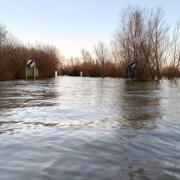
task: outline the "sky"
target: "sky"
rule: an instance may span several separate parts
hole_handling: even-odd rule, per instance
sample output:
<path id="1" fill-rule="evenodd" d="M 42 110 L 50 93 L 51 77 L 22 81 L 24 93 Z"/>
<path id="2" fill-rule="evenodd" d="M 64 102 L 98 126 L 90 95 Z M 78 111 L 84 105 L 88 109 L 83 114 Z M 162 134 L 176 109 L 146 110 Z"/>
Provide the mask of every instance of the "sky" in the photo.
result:
<path id="1" fill-rule="evenodd" d="M 180 0 L 0 0 L 0 23 L 6 25 L 9 31 L 23 43 L 46 43 L 57 47 L 63 56 L 69 57 L 74 56 L 79 56 L 82 49 L 85 49 L 92 52 L 95 44 L 100 41 L 107 43 L 110 42 L 119 24 L 119 16 L 122 10 L 130 6 L 134 7 L 151 8 L 161 7 L 165 13 L 165 16 L 170 26 L 174 25 L 180 17 Z"/>

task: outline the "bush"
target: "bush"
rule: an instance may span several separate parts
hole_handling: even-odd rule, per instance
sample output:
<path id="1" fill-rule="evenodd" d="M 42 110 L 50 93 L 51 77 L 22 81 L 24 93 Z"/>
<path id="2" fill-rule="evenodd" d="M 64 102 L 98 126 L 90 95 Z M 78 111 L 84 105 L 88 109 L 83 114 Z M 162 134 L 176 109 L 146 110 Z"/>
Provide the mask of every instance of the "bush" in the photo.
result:
<path id="1" fill-rule="evenodd" d="M 33 59 L 36 61 L 39 72 L 39 78 L 44 78 L 53 77 L 54 75 L 54 71 L 59 69 L 59 61 L 57 51 L 54 47 L 49 46 L 45 45 L 39 45 L 30 47 L 26 47 L 25 45 L 19 43 L 16 39 L 9 35 L 9 34 L 5 26 L 0 25 L 0 71 L 1 77 L 0 75 L 0 80 L 25 79 L 25 71 L 26 63 L 28 59 Z"/>

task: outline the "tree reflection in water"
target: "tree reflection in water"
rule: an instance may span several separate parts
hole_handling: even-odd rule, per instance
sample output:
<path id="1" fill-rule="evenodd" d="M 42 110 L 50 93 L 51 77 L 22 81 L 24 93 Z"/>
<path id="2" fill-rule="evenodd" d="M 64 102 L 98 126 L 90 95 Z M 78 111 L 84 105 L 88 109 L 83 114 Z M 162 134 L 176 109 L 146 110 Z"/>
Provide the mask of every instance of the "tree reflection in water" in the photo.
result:
<path id="1" fill-rule="evenodd" d="M 122 96 L 121 105 L 123 115 L 123 119 L 127 122 L 124 125 L 124 126 L 135 129 L 151 128 L 155 128 L 155 123 L 153 122 L 157 119 L 160 119 L 162 115 L 161 112 L 160 101 L 160 97 L 156 95 L 156 91 L 160 88 L 160 84 L 157 82 L 129 82 L 125 82 L 124 87 L 124 92 Z"/>

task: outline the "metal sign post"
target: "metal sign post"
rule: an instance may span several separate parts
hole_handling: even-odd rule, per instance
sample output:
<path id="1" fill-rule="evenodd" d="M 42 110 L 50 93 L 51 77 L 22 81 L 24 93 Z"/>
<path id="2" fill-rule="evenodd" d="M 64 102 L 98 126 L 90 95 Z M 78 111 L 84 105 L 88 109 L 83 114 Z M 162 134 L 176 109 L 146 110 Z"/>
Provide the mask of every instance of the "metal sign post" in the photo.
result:
<path id="1" fill-rule="evenodd" d="M 129 60 L 128 63 L 127 73 L 128 79 L 129 81 L 129 79 L 133 80 L 137 80 L 137 62 L 134 60 Z"/>
<path id="2" fill-rule="evenodd" d="M 35 80 L 38 75 L 38 70 L 36 66 L 36 62 L 33 60 L 31 59 L 27 61 L 26 66 L 26 70 L 25 68 L 26 74 L 26 80 L 28 80 L 28 77 Z"/>

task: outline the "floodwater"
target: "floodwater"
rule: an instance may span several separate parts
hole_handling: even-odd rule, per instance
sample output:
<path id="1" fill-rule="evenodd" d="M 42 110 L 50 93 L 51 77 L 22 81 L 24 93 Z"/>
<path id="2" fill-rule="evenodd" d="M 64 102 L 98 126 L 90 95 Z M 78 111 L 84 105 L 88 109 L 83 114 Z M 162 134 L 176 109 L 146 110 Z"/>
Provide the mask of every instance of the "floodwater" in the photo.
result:
<path id="1" fill-rule="evenodd" d="M 31 81 L 18 81 L 0 82 L 0 180 L 111 180 L 140 180 L 138 179 L 169 180 L 180 179 L 180 80 L 170 81 L 164 80 L 160 82 L 143 82 L 137 83 L 127 82 L 123 79 L 99 78 L 59 77 L 55 79 L 39 80 L 35 82 Z"/>

